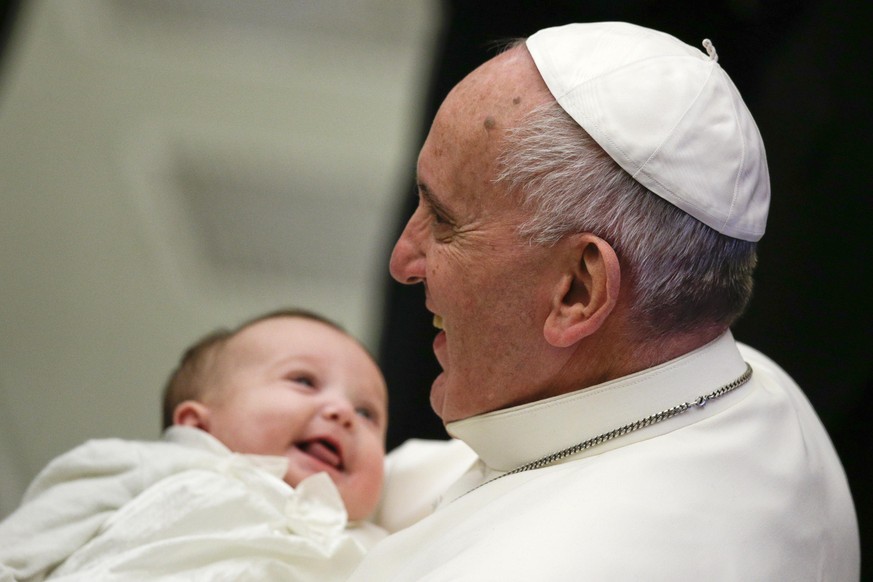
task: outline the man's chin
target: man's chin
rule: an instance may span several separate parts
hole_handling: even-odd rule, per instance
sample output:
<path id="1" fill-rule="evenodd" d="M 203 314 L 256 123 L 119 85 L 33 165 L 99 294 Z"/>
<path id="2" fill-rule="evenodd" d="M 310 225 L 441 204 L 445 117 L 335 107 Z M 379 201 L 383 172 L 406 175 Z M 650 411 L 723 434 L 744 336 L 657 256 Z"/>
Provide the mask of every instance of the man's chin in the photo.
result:
<path id="1" fill-rule="evenodd" d="M 471 414 L 464 414 L 463 408 L 458 409 L 458 405 L 463 405 L 463 401 L 448 398 L 451 390 L 448 385 L 449 381 L 444 371 L 434 381 L 431 388 L 430 397 L 431 406 L 434 412 L 442 421 L 445 426 L 449 423 L 467 418 Z M 455 389 L 456 396 L 460 393 Z"/>
<path id="2" fill-rule="evenodd" d="M 441 372 L 432 383 L 430 394 L 430 402 L 432 409 L 437 416 L 442 419 L 444 423 L 448 422 L 444 416 L 446 400 L 445 395 L 446 393 L 445 388 L 446 376 L 445 372 Z"/>

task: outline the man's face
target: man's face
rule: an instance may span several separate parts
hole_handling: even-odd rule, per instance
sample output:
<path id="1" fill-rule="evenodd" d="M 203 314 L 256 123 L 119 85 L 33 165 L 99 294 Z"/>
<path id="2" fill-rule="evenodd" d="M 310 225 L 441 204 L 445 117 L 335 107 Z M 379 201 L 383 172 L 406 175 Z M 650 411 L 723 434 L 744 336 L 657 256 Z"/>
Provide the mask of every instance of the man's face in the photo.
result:
<path id="1" fill-rule="evenodd" d="M 382 374 L 365 350 L 349 336 L 323 323 L 303 318 L 280 317 L 257 322 L 231 338 L 219 353 L 219 383 L 205 400 L 209 413 L 207 430 L 232 450 L 243 453 L 283 456 L 290 462 L 284 479 L 293 486 L 312 474 L 325 471 L 337 485 L 351 519 L 360 519 L 370 514 L 379 499 L 383 476 L 384 438 L 387 420 L 386 389 Z"/>
<path id="2" fill-rule="evenodd" d="M 515 198 L 494 185 L 496 159 L 502 148 L 504 132 L 532 107 L 536 92 L 529 90 L 531 72 L 539 80 L 525 49 L 514 49 L 481 66 L 453 90 L 438 113 L 418 160 L 419 205 L 395 246 L 390 265 L 392 276 L 402 283 L 424 283 L 426 291 L 426 307 L 442 320 L 442 329 L 434 339 L 434 351 L 443 371 L 433 383 L 430 404 L 445 423 L 536 399 L 544 378 L 534 362 L 548 348 L 542 334 L 551 296 L 545 275 L 551 264 L 549 249 L 529 244 L 515 233 L 525 216 Z"/>

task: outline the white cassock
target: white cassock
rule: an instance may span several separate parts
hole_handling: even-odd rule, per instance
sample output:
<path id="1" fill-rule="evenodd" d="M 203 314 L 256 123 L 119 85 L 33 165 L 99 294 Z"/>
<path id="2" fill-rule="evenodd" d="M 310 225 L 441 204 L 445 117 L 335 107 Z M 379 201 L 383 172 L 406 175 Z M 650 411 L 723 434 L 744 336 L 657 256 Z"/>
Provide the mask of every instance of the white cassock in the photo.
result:
<path id="1" fill-rule="evenodd" d="M 312 475 L 293 488 L 282 480 L 287 468 L 286 458 L 232 453 L 212 436 L 198 429 L 178 426 L 169 428 L 160 442 L 107 439 L 89 441 L 52 461 L 31 484 L 20 507 L 0 524 L 0 582 L 55 580 L 69 582 L 114 581 L 269 580 L 325 582 L 346 580 L 365 552 L 384 533 L 370 524 L 349 522 L 339 491 L 325 473 Z"/>
<path id="2" fill-rule="evenodd" d="M 391 454 L 388 487 L 378 520 L 393 531 L 409 526 L 381 541 L 351 578 L 358 581 L 631 581 L 857 581 L 860 565 L 857 521 L 845 474 L 822 424 L 802 392 L 785 372 L 758 351 L 736 343 L 729 332 L 706 346 L 658 367 L 570 394 L 449 423 L 448 431 L 463 442 L 410 442 Z M 754 371 L 750 380 L 732 391 L 669 418 L 596 445 L 546 467 L 499 477 L 529 462 L 706 395 L 742 376 L 747 362 Z"/>

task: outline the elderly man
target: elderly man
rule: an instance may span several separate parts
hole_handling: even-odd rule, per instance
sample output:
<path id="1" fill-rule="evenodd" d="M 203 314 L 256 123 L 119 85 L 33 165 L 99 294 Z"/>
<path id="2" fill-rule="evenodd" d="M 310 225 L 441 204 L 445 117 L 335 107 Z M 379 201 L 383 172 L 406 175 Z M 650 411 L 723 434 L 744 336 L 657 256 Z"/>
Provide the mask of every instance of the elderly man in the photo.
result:
<path id="1" fill-rule="evenodd" d="M 774 362 L 733 340 L 729 328 L 750 300 L 757 240 L 763 235 L 769 201 L 769 181 L 763 145 L 755 123 L 707 40 L 699 51 L 668 35 L 624 23 L 596 23 L 545 29 L 487 62 L 457 85 L 441 106 L 418 159 L 419 206 L 395 246 L 391 274 L 404 284 L 422 283 L 438 330 L 433 349 L 443 370 L 433 383 L 430 403 L 457 441 L 446 444 L 411 443 L 396 451 L 381 521 L 398 531 L 367 557 L 355 580 L 856 580 L 860 574 L 857 524 L 844 472 L 822 425 L 799 388 Z"/>

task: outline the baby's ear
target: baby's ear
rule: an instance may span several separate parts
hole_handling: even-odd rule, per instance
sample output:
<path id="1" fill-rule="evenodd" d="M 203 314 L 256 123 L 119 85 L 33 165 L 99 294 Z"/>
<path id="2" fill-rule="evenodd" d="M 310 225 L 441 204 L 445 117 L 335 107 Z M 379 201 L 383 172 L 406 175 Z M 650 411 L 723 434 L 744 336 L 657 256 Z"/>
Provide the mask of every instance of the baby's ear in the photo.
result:
<path id="1" fill-rule="evenodd" d="M 191 400 L 187 400 L 177 405 L 174 411 L 173 418 L 173 424 L 198 428 L 208 432 L 209 420 L 209 408 L 201 402 Z"/>

